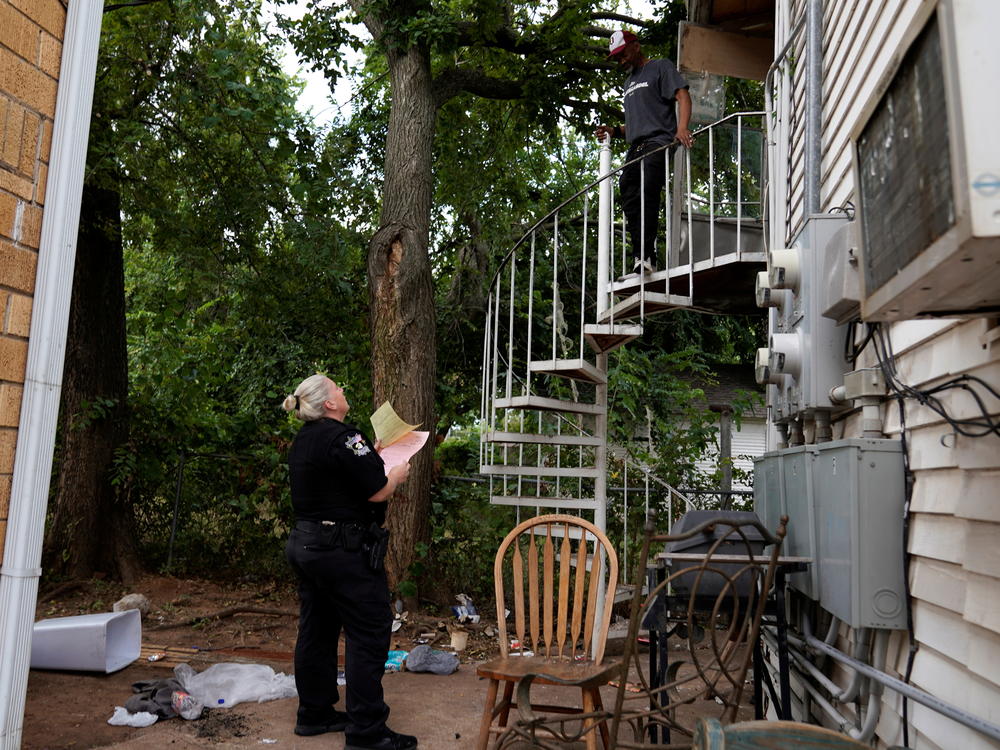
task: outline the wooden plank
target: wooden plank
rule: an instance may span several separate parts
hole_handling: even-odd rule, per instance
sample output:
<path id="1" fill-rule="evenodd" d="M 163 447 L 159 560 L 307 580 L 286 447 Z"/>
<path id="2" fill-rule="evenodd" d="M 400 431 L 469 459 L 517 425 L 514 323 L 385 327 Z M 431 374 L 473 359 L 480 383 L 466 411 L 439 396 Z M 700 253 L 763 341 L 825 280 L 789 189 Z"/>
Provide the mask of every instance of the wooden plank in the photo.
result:
<path id="1" fill-rule="evenodd" d="M 586 543 L 580 543 L 577 550 L 576 571 L 571 629 L 571 656 L 576 656 L 576 647 L 581 635 L 583 609 L 584 605 L 584 594 L 586 578 L 587 558 L 587 547 Z"/>
<path id="2" fill-rule="evenodd" d="M 570 594 L 569 589 L 571 566 L 571 557 L 570 538 L 567 532 L 563 537 L 559 558 L 559 584 L 557 622 L 557 632 L 558 654 L 563 655 L 564 651 L 566 638 L 569 628 L 569 606 Z"/>
<path id="3" fill-rule="evenodd" d="M 590 655 L 593 643 L 594 627 L 597 615 L 598 594 L 605 567 L 604 555 L 600 544 L 595 542 L 592 555 L 597 556 L 597 571 L 592 570 L 588 583 L 588 589 L 587 605 L 584 628 L 584 653 Z"/>
<path id="4" fill-rule="evenodd" d="M 528 569 L 529 623 L 529 630 L 531 641 L 531 646 L 535 651 L 539 651 L 539 619 L 540 621 L 538 586 L 538 552 L 534 534 L 534 528 L 532 528 L 528 537 L 529 544 L 528 553 Z"/>
<path id="5" fill-rule="evenodd" d="M 524 566 L 519 540 L 515 540 L 513 545 L 514 549 L 512 561 L 514 594 L 515 633 L 519 642 L 523 645 L 525 632 L 524 589 Z M 498 586 L 500 585 L 498 576 Z"/>
<path id="6" fill-rule="evenodd" d="M 551 650 L 553 643 L 553 599 L 554 553 L 550 523 L 546 527 L 546 535 L 543 547 L 543 638 L 545 646 L 545 656 L 551 657 Z"/>
<path id="7" fill-rule="evenodd" d="M 682 21 L 679 25 L 679 67 L 680 71 L 706 72 L 727 76 L 763 81 L 774 57 L 774 37 L 753 36 L 739 33 L 722 31 L 710 26 L 704 26 Z"/>

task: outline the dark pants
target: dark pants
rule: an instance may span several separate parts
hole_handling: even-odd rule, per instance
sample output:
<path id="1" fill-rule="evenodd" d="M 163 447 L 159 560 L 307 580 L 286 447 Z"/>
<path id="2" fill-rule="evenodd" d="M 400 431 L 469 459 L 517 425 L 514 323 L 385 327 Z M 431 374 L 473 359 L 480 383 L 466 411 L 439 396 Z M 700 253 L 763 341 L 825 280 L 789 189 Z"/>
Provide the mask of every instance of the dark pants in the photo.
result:
<path id="1" fill-rule="evenodd" d="M 330 527 L 296 527 L 291 533 L 286 548 L 286 557 L 299 578 L 300 612 L 299 629 L 295 652 L 295 679 L 299 697 L 298 724 L 324 724 L 340 696 L 337 684 L 338 662 L 337 648 L 342 628 L 346 635 L 345 673 L 346 679 L 346 709 L 351 722 L 347 729 L 348 740 L 365 740 L 383 736 L 389 711 L 384 699 L 381 681 L 390 644 L 392 616 L 385 571 L 371 571 L 361 549 L 349 552 Z"/>
<path id="2" fill-rule="evenodd" d="M 658 229 L 662 195 L 666 174 L 666 158 L 670 150 L 655 150 L 662 144 L 644 142 L 631 145 L 626 156 L 626 163 L 647 154 L 642 160 L 624 168 L 621 173 L 619 182 L 620 198 L 632 247 L 633 260 L 649 259 L 655 266 L 656 256 L 654 244 Z"/>

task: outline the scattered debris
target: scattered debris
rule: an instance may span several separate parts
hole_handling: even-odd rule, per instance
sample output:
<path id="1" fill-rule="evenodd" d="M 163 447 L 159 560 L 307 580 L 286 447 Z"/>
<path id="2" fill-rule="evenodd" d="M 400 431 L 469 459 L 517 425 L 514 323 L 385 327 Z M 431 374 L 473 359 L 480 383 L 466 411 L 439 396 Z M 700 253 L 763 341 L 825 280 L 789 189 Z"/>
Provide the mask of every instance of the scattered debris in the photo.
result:
<path id="1" fill-rule="evenodd" d="M 634 683 L 626 681 L 625 686 L 625 691 L 633 693 L 638 693 L 642 692 L 642 688 L 638 685 Z M 609 681 L 608 685 L 616 688 L 620 685 L 619 681 Z"/>
<path id="2" fill-rule="evenodd" d="M 452 612 L 460 623 L 479 623 L 480 617 L 470 597 L 463 593 L 459 593 L 455 598 L 459 601 L 459 605 L 450 607 Z"/>
<path id="3" fill-rule="evenodd" d="M 297 696 L 293 676 L 275 672 L 270 666 L 260 664 L 217 663 L 198 674 L 189 664 L 180 664 L 175 669 L 175 674 L 182 687 L 205 706 L 216 708 L 228 708 L 246 701 L 257 702 Z"/>
<path id="4" fill-rule="evenodd" d="M 134 609 L 138 610 L 144 620 L 149 613 L 151 606 L 149 599 L 145 595 L 138 593 L 132 593 L 124 596 L 113 604 L 113 612 L 119 612 Z"/>
<path id="5" fill-rule="evenodd" d="M 466 629 L 459 625 L 459 626 L 448 627 L 451 638 L 451 648 L 457 652 L 462 652 L 467 648 L 469 633 Z"/>
<path id="6" fill-rule="evenodd" d="M 421 645 L 416 647 L 411 651 L 406 659 L 406 670 L 413 672 L 430 672 L 442 675 L 450 675 L 459 668 L 459 659 L 458 655 L 432 649 L 426 645 Z"/>
<path id="7" fill-rule="evenodd" d="M 150 726 L 158 720 L 158 715 L 144 711 L 142 712 L 130 713 L 127 709 L 121 706 L 116 706 L 113 715 L 109 718 L 107 724 L 115 726 L 128 726 L 140 728 Z"/>
<path id="8" fill-rule="evenodd" d="M 385 671 L 390 672 L 397 672 L 402 670 L 403 664 L 407 658 L 408 652 L 401 650 L 392 650 L 388 652 L 388 656 L 385 665 Z"/>

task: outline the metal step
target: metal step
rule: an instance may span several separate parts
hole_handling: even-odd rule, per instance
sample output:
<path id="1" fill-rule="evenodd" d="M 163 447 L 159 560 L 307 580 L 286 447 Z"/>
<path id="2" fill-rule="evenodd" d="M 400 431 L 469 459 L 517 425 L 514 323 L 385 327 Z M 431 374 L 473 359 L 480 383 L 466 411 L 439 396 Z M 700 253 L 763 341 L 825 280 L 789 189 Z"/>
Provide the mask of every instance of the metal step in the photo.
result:
<path id="1" fill-rule="evenodd" d="M 600 445 L 601 441 L 600 437 L 581 435 L 544 435 L 538 434 L 498 431 L 487 431 L 483 438 L 483 442 L 502 443 L 589 446 L 596 447 Z"/>
<path id="2" fill-rule="evenodd" d="M 642 291 L 646 293 L 666 293 L 669 273 L 669 269 L 648 274 L 640 275 L 636 273 L 626 275 L 611 283 L 610 288 L 612 293 L 618 295 L 629 295 Z"/>
<path id="3" fill-rule="evenodd" d="M 602 372 L 593 364 L 583 359 L 558 359 L 554 360 L 534 361 L 529 364 L 529 371 L 535 373 L 554 375 L 592 383 L 597 384 L 603 384 L 607 382 L 606 373 Z"/>
<path id="4" fill-rule="evenodd" d="M 508 465 L 497 465 L 485 464 L 479 466 L 479 472 L 484 475 L 533 476 L 540 476 L 586 478 L 597 478 L 600 473 L 598 469 L 593 467 L 547 467 Z"/>
<path id="5" fill-rule="evenodd" d="M 595 404 L 567 401 L 539 396 L 532 395 L 494 399 L 493 408 L 521 409 L 556 412 L 565 412 L 594 415 L 603 414 L 603 408 Z"/>
<path id="6" fill-rule="evenodd" d="M 641 336 L 643 329 L 641 325 L 633 324 L 619 324 L 611 325 L 604 323 L 584 325 L 584 337 L 590 347 L 598 353 L 604 353 L 616 349 Z"/>
<path id="7" fill-rule="evenodd" d="M 612 320 L 625 320 L 644 315 L 649 315 L 684 307 L 690 307 L 692 303 L 691 296 L 663 294 L 646 291 L 642 293 L 636 293 L 618 302 L 612 307 L 605 311 L 598 319 L 598 323 L 606 323 Z"/>
<path id="8" fill-rule="evenodd" d="M 526 496 L 491 496 L 491 503 L 497 505 L 528 507 L 534 508 L 538 507 L 562 509 L 574 509 L 593 510 L 597 508 L 597 501 L 593 498 L 542 497 Z"/>

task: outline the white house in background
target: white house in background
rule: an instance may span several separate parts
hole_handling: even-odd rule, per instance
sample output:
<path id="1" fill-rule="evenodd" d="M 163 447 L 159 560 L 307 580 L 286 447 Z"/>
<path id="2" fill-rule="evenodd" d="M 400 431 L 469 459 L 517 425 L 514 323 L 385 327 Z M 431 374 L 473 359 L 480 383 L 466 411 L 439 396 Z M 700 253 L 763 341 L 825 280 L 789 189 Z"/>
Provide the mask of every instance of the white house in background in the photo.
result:
<path id="1" fill-rule="evenodd" d="M 696 383 L 705 393 L 707 405 L 718 417 L 718 443 L 696 462 L 697 470 L 706 475 L 715 475 L 721 464 L 723 468 L 723 475 L 719 490 L 748 493 L 753 491 L 753 460 L 767 452 L 767 427 L 766 412 L 763 406 L 763 390 L 755 381 L 750 368 L 743 365 L 713 365 L 715 383 Z M 738 425 L 733 417 L 733 403 L 748 401 L 748 395 L 760 402 L 753 408 L 743 411 Z M 727 477 L 725 458 L 731 458 L 731 466 L 738 470 Z"/>

